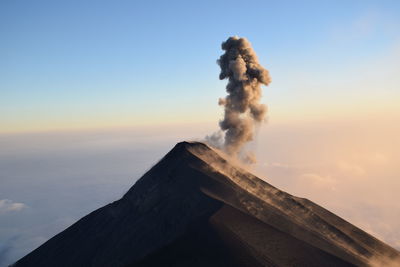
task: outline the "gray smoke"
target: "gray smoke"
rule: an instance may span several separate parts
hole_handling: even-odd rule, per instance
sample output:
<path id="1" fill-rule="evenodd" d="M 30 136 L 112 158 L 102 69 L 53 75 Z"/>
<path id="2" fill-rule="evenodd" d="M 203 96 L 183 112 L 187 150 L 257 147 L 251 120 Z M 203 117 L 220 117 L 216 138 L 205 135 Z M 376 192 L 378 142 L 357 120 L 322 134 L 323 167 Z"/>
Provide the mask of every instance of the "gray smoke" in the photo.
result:
<path id="1" fill-rule="evenodd" d="M 221 129 L 224 133 L 223 147 L 229 155 L 237 156 L 247 142 L 252 141 L 254 137 L 254 132 L 257 125 L 265 120 L 267 109 L 266 105 L 259 103 L 262 95 L 261 85 L 268 85 L 271 80 L 268 71 L 259 64 L 257 57 L 249 41 L 245 38 L 229 37 L 226 41 L 222 43 L 222 48 L 225 52 L 217 62 L 221 68 L 220 79 L 229 79 L 226 88 L 228 95 L 224 98 L 219 99 L 219 105 L 224 106 L 224 117 L 219 124 Z"/>

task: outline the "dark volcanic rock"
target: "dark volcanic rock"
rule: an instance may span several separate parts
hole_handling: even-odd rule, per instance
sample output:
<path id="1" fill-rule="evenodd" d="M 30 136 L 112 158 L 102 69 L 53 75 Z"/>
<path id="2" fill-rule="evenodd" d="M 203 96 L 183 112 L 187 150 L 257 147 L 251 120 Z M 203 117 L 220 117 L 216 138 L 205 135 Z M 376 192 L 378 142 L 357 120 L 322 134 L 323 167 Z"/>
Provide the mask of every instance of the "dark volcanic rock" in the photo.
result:
<path id="1" fill-rule="evenodd" d="M 280 190 L 238 167 L 232 165 L 217 152 L 202 143 L 193 143 L 183 142 L 178 144 L 157 164 L 149 171 L 119 200 L 103 207 L 89 214 L 18 261 L 14 266 L 355 266 L 367 266 L 372 262 L 394 261 L 399 256 L 399 252 L 309 200 L 295 197 Z"/>

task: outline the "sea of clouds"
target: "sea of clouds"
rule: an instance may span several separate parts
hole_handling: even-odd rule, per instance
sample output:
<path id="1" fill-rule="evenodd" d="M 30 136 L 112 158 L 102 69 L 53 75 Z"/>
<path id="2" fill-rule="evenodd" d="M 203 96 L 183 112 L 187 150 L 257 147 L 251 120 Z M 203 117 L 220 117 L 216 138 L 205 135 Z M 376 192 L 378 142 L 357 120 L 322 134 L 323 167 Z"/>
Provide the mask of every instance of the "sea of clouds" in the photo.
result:
<path id="1" fill-rule="evenodd" d="M 26 254 L 91 211 L 120 198 L 140 177 L 179 141 L 200 139 L 217 126 L 212 124 L 192 125 L 160 126 L 124 129 L 23 134 L 0 134 L 0 266 L 7 266 Z M 248 147 L 257 153 L 257 163 L 251 167 L 254 172 L 271 184 L 292 194 L 307 197 L 400 250 L 400 208 L 398 202 L 400 163 L 400 131 L 392 121 L 377 123 L 371 127 L 371 122 L 349 121 L 338 123 L 303 123 L 280 125 L 271 124 L 262 127 L 255 142 Z"/>

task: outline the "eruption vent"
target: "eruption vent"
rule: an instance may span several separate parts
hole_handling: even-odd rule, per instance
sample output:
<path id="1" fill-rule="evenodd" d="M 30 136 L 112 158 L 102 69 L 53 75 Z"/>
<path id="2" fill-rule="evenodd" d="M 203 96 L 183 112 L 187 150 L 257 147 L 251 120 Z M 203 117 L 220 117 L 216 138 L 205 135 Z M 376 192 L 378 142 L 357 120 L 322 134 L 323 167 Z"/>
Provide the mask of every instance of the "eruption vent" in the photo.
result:
<path id="1" fill-rule="evenodd" d="M 224 133 L 224 148 L 226 152 L 236 157 L 247 142 L 252 141 L 256 125 L 264 121 L 266 116 L 267 107 L 259 102 L 262 95 L 261 84 L 268 85 L 271 81 L 268 71 L 259 64 L 257 57 L 249 41 L 245 38 L 235 37 L 229 37 L 226 41 L 222 43 L 222 48 L 225 52 L 217 62 L 221 68 L 220 79 L 229 79 L 226 88 L 228 95 L 224 98 L 219 99 L 219 105 L 224 106 L 224 117 L 219 124 L 221 129 Z"/>

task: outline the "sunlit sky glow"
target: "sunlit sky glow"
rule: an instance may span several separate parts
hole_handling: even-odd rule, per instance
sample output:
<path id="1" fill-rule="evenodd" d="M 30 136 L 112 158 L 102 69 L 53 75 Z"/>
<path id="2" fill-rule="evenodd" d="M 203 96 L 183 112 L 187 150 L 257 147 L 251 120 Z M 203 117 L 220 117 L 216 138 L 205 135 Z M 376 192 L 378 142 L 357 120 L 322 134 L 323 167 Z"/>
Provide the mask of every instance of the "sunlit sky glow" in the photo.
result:
<path id="1" fill-rule="evenodd" d="M 252 43 L 262 65 L 270 70 L 273 82 L 264 92 L 263 101 L 270 107 L 269 120 L 274 123 L 304 120 L 378 116 L 394 116 L 399 113 L 400 55 L 400 1 L 390 1 L 240 1 L 157 1 L 12 1 L 5 0 L 0 3 L 0 100 L 0 132 L 20 132 L 129 126 L 149 124 L 198 122 L 217 122 L 222 112 L 216 100 L 225 95 L 224 87 L 226 82 L 218 80 L 219 68 L 215 62 L 221 53 L 220 43 L 230 35 L 246 36 Z"/>

